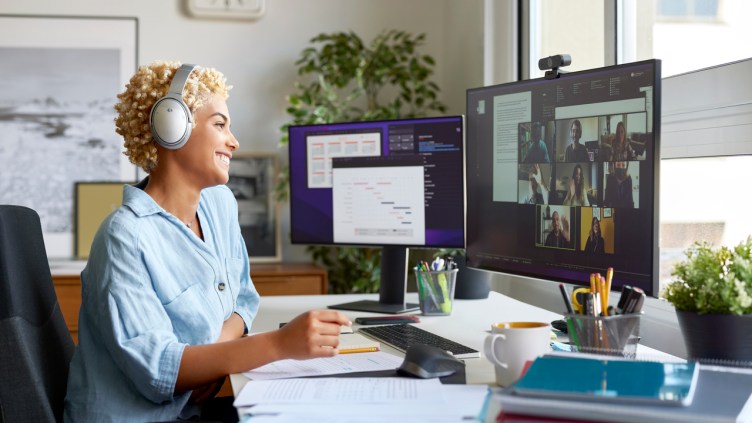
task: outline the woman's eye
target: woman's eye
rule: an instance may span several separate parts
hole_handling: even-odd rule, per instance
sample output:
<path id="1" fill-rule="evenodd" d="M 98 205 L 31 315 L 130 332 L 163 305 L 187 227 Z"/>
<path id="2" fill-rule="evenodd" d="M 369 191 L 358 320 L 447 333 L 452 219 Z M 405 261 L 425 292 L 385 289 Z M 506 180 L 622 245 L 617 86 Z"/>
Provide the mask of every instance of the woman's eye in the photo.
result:
<path id="1" fill-rule="evenodd" d="M 218 122 L 214 124 L 216 125 L 214 126 L 220 127 L 218 128 L 222 129 L 224 128 L 226 124 L 223 122 Z"/>

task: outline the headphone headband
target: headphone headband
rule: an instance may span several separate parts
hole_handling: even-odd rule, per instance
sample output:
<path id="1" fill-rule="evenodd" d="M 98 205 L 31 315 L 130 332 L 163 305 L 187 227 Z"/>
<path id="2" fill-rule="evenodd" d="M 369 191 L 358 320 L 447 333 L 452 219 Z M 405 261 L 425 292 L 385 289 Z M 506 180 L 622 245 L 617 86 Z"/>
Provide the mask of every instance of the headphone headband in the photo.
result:
<path id="1" fill-rule="evenodd" d="M 197 67 L 195 64 L 184 64 L 179 68 L 178 68 L 173 78 L 168 90 L 168 94 L 178 94 L 182 100 L 183 90 L 186 84 L 191 72 Z"/>

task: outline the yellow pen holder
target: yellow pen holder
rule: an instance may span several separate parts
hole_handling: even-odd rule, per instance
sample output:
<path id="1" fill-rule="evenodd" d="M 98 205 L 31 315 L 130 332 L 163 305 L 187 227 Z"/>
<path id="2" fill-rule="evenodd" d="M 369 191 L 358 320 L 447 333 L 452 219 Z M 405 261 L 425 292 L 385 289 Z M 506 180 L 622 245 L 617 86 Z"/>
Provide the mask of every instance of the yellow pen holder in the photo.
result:
<path id="1" fill-rule="evenodd" d="M 423 315 L 450 315 L 452 311 L 458 269 L 454 269 L 443 271 L 429 271 L 415 270 L 416 281 L 418 286 L 420 308 Z"/>

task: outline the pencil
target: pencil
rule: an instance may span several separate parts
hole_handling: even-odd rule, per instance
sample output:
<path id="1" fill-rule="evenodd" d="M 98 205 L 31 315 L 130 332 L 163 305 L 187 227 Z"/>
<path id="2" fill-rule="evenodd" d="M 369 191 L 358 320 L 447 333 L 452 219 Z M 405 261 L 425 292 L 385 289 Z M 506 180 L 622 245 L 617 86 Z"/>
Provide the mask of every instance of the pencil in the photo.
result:
<path id="1" fill-rule="evenodd" d="M 361 353 L 368 352 L 374 352 L 379 351 L 379 347 L 369 347 L 365 348 L 357 348 L 341 350 L 340 349 L 339 354 Z"/>
<path id="2" fill-rule="evenodd" d="M 600 286 L 601 304 L 601 309 L 603 316 L 607 316 L 608 300 L 608 292 L 606 289 L 606 280 L 601 275 L 599 282 Z"/>
<path id="3" fill-rule="evenodd" d="M 609 296 L 612 284 L 613 273 L 613 269 L 614 268 L 610 267 L 607 270 L 606 283 L 607 303 L 608 305 L 608 300 L 610 300 Z"/>

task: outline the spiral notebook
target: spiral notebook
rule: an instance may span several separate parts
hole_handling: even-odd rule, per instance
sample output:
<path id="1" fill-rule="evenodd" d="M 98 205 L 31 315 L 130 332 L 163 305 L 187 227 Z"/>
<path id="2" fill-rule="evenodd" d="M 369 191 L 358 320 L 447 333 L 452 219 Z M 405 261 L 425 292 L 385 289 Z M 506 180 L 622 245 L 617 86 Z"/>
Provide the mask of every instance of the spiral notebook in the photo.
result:
<path id="1" fill-rule="evenodd" d="M 696 389 L 700 366 L 695 362 L 669 363 L 623 360 L 619 360 L 558 356 L 542 356 L 535 360 L 522 378 L 511 387 L 517 395 L 542 396 L 550 398 L 575 399 L 594 401 L 648 403 L 675 406 L 685 406 L 691 404 Z"/>

